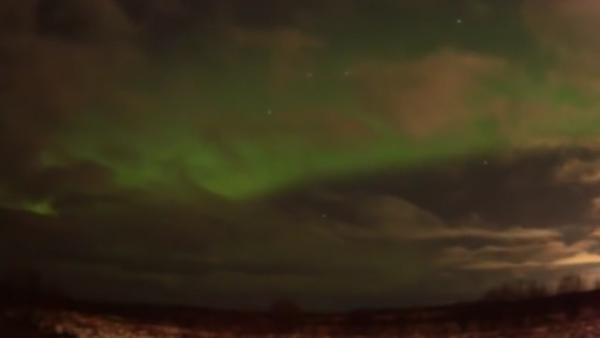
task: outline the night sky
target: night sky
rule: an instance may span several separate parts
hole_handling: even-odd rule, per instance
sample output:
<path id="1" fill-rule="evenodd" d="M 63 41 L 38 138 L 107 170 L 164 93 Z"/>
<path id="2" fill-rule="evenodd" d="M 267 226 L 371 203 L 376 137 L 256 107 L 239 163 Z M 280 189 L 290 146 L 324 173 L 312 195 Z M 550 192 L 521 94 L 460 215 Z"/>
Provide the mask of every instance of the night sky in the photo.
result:
<path id="1" fill-rule="evenodd" d="M 492 285 L 517 277 L 532 277 L 550 283 L 564 273 L 577 272 L 594 278 L 600 259 L 600 39 L 600 3 L 596 0 L 322 0 L 19 0 L 0 3 L 0 272 L 33 268 L 74 295 L 95 299 L 256 308 L 282 296 L 297 300 L 305 309 L 340 309 L 361 306 L 401 306 L 473 299 Z"/>

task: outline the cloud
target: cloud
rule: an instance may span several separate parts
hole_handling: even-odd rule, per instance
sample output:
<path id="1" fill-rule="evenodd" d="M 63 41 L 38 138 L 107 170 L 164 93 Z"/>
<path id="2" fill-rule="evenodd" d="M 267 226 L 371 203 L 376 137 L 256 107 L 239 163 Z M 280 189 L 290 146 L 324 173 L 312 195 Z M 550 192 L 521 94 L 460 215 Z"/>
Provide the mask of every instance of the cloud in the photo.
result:
<path id="1" fill-rule="evenodd" d="M 442 249 L 438 263 L 442 266 L 470 270 L 501 270 L 510 271 L 524 269 L 535 271 L 584 265 L 595 264 L 599 262 L 595 252 L 600 246 L 600 242 L 595 237 L 594 232 L 581 237 L 574 243 L 568 244 L 559 231 L 557 237 L 535 240 L 528 242 L 512 242 L 496 244 L 489 244 L 472 249 L 461 246 L 453 246 Z"/>
<path id="2" fill-rule="evenodd" d="M 61 39 L 79 39 L 88 42 L 100 40 L 107 41 L 126 38 L 134 34 L 136 27 L 117 5 L 114 1 L 98 0 L 92 0 L 74 1 L 70 0 L 57 2 L 50 0 L 40 1 L 36 11 L 37 27 L 38 32 L 45 36 L 49 36 Z"/>
<path id="3" fill-rule="evenodd" d="M 428 231 L 418 231 L 409 237 L 416 239 L 441 239 L 464 238 L 478 238 L 490 240 L 511 241 L 526 240 L 542 240 L 556 238 L 561 236 L 558 231 L 543 229 L 530 229 L 519 227 L 511 228 L 501 231 L 496 231 L 487 229 L 469 228 L 444 228 L 432 229 Z"/>
<path id="4" fill-rule="evenodd" d="M 234 295 L 254 295 L 249 297 L 270 297 L 274 294 L 289 294 L 316 299 L 322 297 L 358 298 L 381 297 L 417 287 L 424 288 L 438 284 L 440 271 L 452 272 L 447 288 L 459 291 L 466 274 L 504 274 L 517 272 L 533 274 L 553 268 L 560 270 L 592 264 L 598 244 L 593 231 L 582 235 L 574 242 L 566 240 L 567 229 L 526 226 L 498 228 L 482 217 L 466 222 L 447 222 L 434 213 L 404 199 L 389 194 L 304 191 L 304 196 L 299 192 L 246 202 L 236 202 L 199 192 L 189 193 L 187 201 L 160 199 L 152 194 L 110 195 L 102 188 L 111 184 L 103 183 L 98 186 L 88 185 L 90 202 L 73 211 L 49 218 L 8 210 L 4 210 L 4 239 L 9 242 L 6 253 L 25 262 L 34 262 L 45 267 L 49 275 L 73 284 L 74 289 L 84 293 L 85 288 L 102 288 L 93 278 L 124 288 L 137 282 L 146 284 L 147 293 L 135 293 L 140 297 L 172 295 L 171 300 L 198 301 L 219 296 L 223 300 Z M 64 179 L 80 182 L 102 180 L 102 170 L 89 163 L 82 165 L 81 174 L 66 174 Z M 67 197 L 69 182 L 60 185 Z"/>
<path id="5" fill-rule="evenodd" d="M 293 294 L 306 297 L 366 295 L 381 295 L 419 283 L 436 283 L 435 271 L 439 268 L 470 271 L 478 271 L 544 268 L 554 259 L 560 267 L 568 263 L 560 260 L 592 247 L 581 243 L 567 247 L 560 241 L 560 232 L 530 228 L 514 228 L 494 230 L 483 222 L 462 227 L 449 225 L 430 213 L 408 202 L 393 196 L 360 194 L 342 195 L 314 196 L 303 210 L 304 217 L 286 218 L 288 210 L 266 204 L 247 206 L 225 203 L 220 206 L 221 214 L 155 205 L 143 204 L 136 206 L 131 204 L 107 218 L 97 214 L 79 220 L 87 225 L 69 223 L 76 219 L 55 218 L 67 223 L 46 228 L 45 223 L 28 230 L 33 237 L 42 228 L 56 235 L 39 237 L 36 253 L 30 252 L 24 257 L 42 259 L 52 273 L 83 281 L 83 285 L 91 285 L 86 276 L 101 274 L 106 280 L 112 273 L 116 279 L 149 281 L 168 290 L 187 289 L 193 284 L 198 289 L 191 294 L 213 293 L 225 297 L 230 287 L 242 283 L 237 292 L 256 295 L 272 293 Z M 475 250 L 455 246 L 456 241 L 470 239 L 490 244 Z M 72 247 L 61 245 L 65 238 L 74 238 L 78 238 Z M 20 245 L 13 234 L 10 238 L 18 255 Z M 344 210 L 355 211 L 343 218 Z M 331 212 L 322 218 L 323 209 Z M 329 209 L 327 202 L 338 205 Z M 83 271 L 76 267 L 87 266 Z"/>
<path id="6" fill-rule="evenodd" d="M 82 114 L 91 104 L 110 97 L 114 102 L 114 94 L 118 89 L 118 82 L 128 76 L 141 61 L 141 57 L 133 43 L 125 39 L 115 42 L 113 33 L 118 21 L 126 25 L 126 20 L 110 1 L 62 2 L 45 15 L 51 15 L 57 10 L 56 20 L 62 20 L 64 14 L 68 20 L 82 20 L 89 23 L 89 32 L 80 31 L 91 36 L 85 36 L 87 43 L 79 44 L 58 35 L 58 31 L 43 31 L 39 35 L 32 20 L 37 19 L 33 6 L 18 7 L 19 16 L 14 19 L 31 22 L 20 30 L 11 30 L 0 36 L 0 45 L 3 51 L 3 76 L 1 80 L 4 90 L 0 94 L 2 98 L 2 111 L 11 112 L 0 115 L 0 142 L 10 147 L 2 147 L 0 171 L 4 194 L 23 195 L 16 198 L 40 197 L 41 192 L 37 182 L 46 180 L 46 176 L 55 175 L 57 170 L 79 170 L 76 163 L 70 168 L 46 168 L 40 156 L 47 146 L 54 141 L 61 132 L 72 127 Z M 57 182 L 51 183 L 47 181 L 39 184 L 56 186 Z"/>
<path id="7" fill-rule="evenodd" d="M 587 202 L 585 213 L 585 218 L 592 220 L 596 220 L 600 214 L 600 200 L 597 196 L 597 188 L 600 181 L 600 162 L 597 157 L 597 147 L 595 143 L 590 143 L 588 146 L 589 151 L 592 155 L 585 158 L 573 157 L 565 160 L 559 167 L 554 170 L 554 178 L 557 183 L 567 186 L 573 186 L 582 187 L 590 190 L 591 194 L 590 198 Z"/>
<path id="8" fill-rule="evenodd" d="M 493 103 L 475 110 L 472 104 L 477 96 L 485 96 L 485 83 L 501 78 L 509 69 L 509 65 L 501 58 L 491 57 L 450 49 L 444 49 L 417 61 L 385 62 L 366 62 L 357 66 L 353 73 L 357 73 L 357 96 L 365 106 L 366 110 L 381 116 L 383 121 L 393 128 L 417 138 L 423 138 L 442 132 L 454 131 L 469 123 L 493 114 Z"/>
<path id="9" fill-rule="evenodd" d="M 581 89 L 595 93 L 600 89 L 596 76 L 600 68 L 598 58 L 600 47 L 593 33 L 599 28 L 600 8 L 597 2 L 590 0 L 566 1 L 554 0 L 550 1 L 536 0 L 529 0 L 524 2 L 523 11 L 524 22 L 538 39 L 540 45 L 555 54 L 559 60 L 557 67 L 551 74 L 553 80 L 564 81 Z"/>
<path id="10" fill-rule="evenodd" d="M 139 201 L 115 208 L 111 213 L 82 213 L 55 217 L 57 225 L 51 225 L 41 216 L 33 217 L 34 222 L 28 228 L 16 211 L 4 210 L 2 214 L 6 216 L 4 240 L 11 241 L 10 254 L 24 261 L 43 265 L 50 275 L 62 280 L 67 275 L 72 279 L 66 283 L 78 290 L 76 283 L 90 286 L 89 275 L 114 273 L 117 280 L 126 274 L 128 279 L 154 276 L 152 280 L 173 292 L 179 287 L 194 284 L 198 294 L 217 293 L 225 297 L 233 284 L 243 282 L 238 291 L 250 294 L 287 293 L 302 295 L 332 295 L 377 294 L 412 285 L 427 274 L 427 259 L 415 245 L 403 240 L 387 239 L 383 235 L 372 237 L 353 237 L 343 233 L 343 229 L 331 227 L 331 221 L 314 212 L 311 220 L 301 222 L 288 220 L 268 205 L 246 206 L 226 203 L 221 205 L 222 213 L 216 213 L 210 209 L 193 210 L 184 206 L 154 205 Z M 425 212 L 407 204 L 404 210 L 396 210 L 395 215 L 401 218 L 404 213 L 416 215 Z"/>
<path id="11" fill-rule="evenodd" d="M 489 17 L 492 12 L 492 5 L 482 0 L 467 0 L 467 13 L 472 17 L 480 20 Z"/>
<path id="12" fill-rule="evenodd" d="M 360 217 L 368 226 L 357 226 L 349 223 L 343 224 L 336 224 L 336 229 L 340 229 L 344 234 L 359 237 L 368 237 L 407 240 L 429 241 L 435 240 L 478 239 L 492 241 L 543 241 L 556 239 L 561 237 L 561 233 L 556 230 L 537 228 L 512 227 L 500 230 L 491 229 L 477 224 L 457 225 L 448 224 L 440 218 L 433 214 L 417 208 L 406 201 L 396 197 L 381 195 L 360 203 L 362 212 Z"/>
<path id="13" fill-rule="evenodd" d="M 437 47 L 424 57 L 388 60 L 370 55 L 359 60 L 342 58 L 340 70 L 349 68 L 352 75 L 341 80 L 321 79 L 328 77 L 323 52 L 336 47 L 330 31 L 311 29 L 293 22 L 286 25 L 270 23 L 264 28 L 241 20 L 242 6 L 237 6 L 219 22 L 210 21 L 211 28 L 220 41 L 209 48 L 187 52 L 188 45 L 204 45 L 209 41 L 194 35 L 173 34 L 175 56 L 167 61 L 148 48 L 155 40 L 151 31 L 159 26 L 160 19 L 137 22 L 114 2 L 87 0 L 83 2 L 69 1 L 52 9 L 58 19 L 48 16 L 46 32 L 36 36 L 30 32 L 27 39 L 6 38 L 11 72 L 3 79 L 11 90 L 4 101 L 8 110 L 20 112 L 3 118 L 3 140 L 13 145 L 13 151 L 1 153 L 4 174 L 20 178 L 6 180 L 6 191 L 26 190 L 18 183 L 37 179 L 47 167 L 71 166 L 85 158 L 112 171 L 119 185 L 137 185 L 163 180 L 160 185 L 174 184 L 164 177 L 174 167 L 190 176 L 192 182 L 214 192 L 231 195 L 255 195 L 294 184 L 300 177 L 312 180 L 353 167 L 366 170 L 401 162 L 415 162 L 393 152 L 395 140 L 383 145 L 390 135 L 406 134 L 413 141 L 427 141 L 441 135 L 462 135 L 447 150 L 434 144 L 423 148 L 434 149 L 431 160 L 447 154 L 475 152 L 481 144 L 495 148 L 506 146 L 504 139 L 528 138 L 532 128 L 548 120 L 552 130 L 545 134 L 560 133 L 553 129 L 573 113 L 573 109 L 557 108 L 545 98 L 552 97 L 554 88 L 532 88 L 531 80 L 501 55 L 486 55 L 457 48 Z M 77 20 L 90 23 L 77 43 L 61 34 L 60 27 Z M 162 2 L 154 2 L 139 10 L 158 16 L 179 10 L 163 8 Z M 323 72 L 318 81 L 308 81 L 304 75 L 311 67 Z M 286 158 L 277 162 L 277 175 L 265 174 L 273 165 L 272 157 Z M 39 111 L 43 111 L 49 123 L 34 123 Z M 324 88 L 346 88 L 336 97 Z M 360 150 L 346 154 L 347 141 Z M 200 10 L 195 8 L 187 19 L 194 21 Z M 543 100 L 529 102 L 521 92 Z M 32 16 L 30 8 L 21 10 L 23 17 Z M 410 145 L 405 153 L 417 153 Z"/>
<path id="14" fill-rule="evenodd" d="M 600 182 L 600 160 L 595 159 L 593 160 L 585 160 L 577 158 L 573 158 L 563 163 L 556 171 L 556 179 L 560 182 L 568 183 L 591 184 L 595 184 Z"/>
<path id="15" fill-rule="evenodd" d="M 437 269 L 478 273 L 574 266 L 595 261 L 597 235 L 573 234 L 555 225 L 578 221 L 579 201 L 589 202 L 588 190 L 576 195 L 569 184 L 593 186 L 596 182 L 595 159 L 569 160 L 553 173 L 547 158 L 518 162 L 527 155 L 560 149 L 575 135 L 592 136 L 596 106 L 576 96 L 582 88 L 593 91 L 596 47 L 588 28 L 595 28 L 595 4 L 586 1 L 569 3 L 528 1 L 522 17 L 545 50 L 558 56 L 560 63 L 544 70 L 542 82 L 504 54 L 484 54 L 457 44 L 428 46 L 425 54 L 408 57 L 385 55 L 352 31 L 359 21 L 380 27 L 361 17 L 368 4 L 327 3 L 320 15 L 310 6 L 277 2 L 273 11 L 283 16 L 259 13 L 236 2 L 213 4 L 205 2 L 68 0 L 44 2 L 47 10 L 36 12 L 33 2 L 0 5 L 0 44 L 3 70 L 0 112 L 0 200 L 5 256 L 44 263 L 48 269 L 90 286 L 92 275 L 129 285 L 150 280 L 184 300 L 186 293 L 207 297 L 210 292 L 282 293 L 351 295 L 359 293 L 384 297 L 400 289 L 436 283 Z M 367 193 L 368 181 L 327 197 L 302 189 L 307 181 L 322 187 L 328 178 L 352 178 L 381 169 L 396 173 L 398 168 L 413 169 L 419 173 L 378 178 L 384 188 Z M 468 155 L 485 151 L 486 160 L 444 164 L 446 173 L 433 179 L 424 168 L 456 155 Z M 467 9 L 475 18 L 493 14 L 494 9 L 472 0 Z M 423 15 L 436 4 L 430 1 L 399 5 L 404 13 L 416 9 Z M 509 161 L 490 153 L 523 144 Z M 480 223 L 460 222 L 465 214 L 482 214 Z M 383 49 L 397 48 L 396 31 Z M 397 3 L 377 4 L 391 13 Z"/>
<path id="16" fill-rule="evenodd" d="M 600 6 L 593 0 L 564 1 L 558 0 L 544 1 L 540 0 L 529 0 L 524 2 L 523 9 L 523 15 L 524 21 L 539 39 L 543 45 L 558 53 L 564 57 L 575 56 L 582 53 L 597 51 L 599 46 L 594 37 L 593 33 L 594 29 L 598 24 L 597 19 L 600 15 Z"/>
<path id="17" fill-rule="evenodd" d="M 271 72 L 273 89 L 279 89 L 291 81 L 306 77 L 306 73 L 312 72 L 314 54 L 324 48 L 326 43 L 319 38 L 311 35 L 296 28 L 284 28 L 266 31 L 246 29 L 234 26 L 230 28 L 229 36 L 234 45 L 243 50 L 253 46 L 267 51 L 267 56 L 269 60 Z M 298 72 L 298 69 L 303 69 L 305 72 Z"/>
<path id="18" fill-rule="evenodd" d="M 256 27 L 231 14 L 222 22 L 210 22 L 219 42 L 205 51 L 183 52 L 180 45 L 204 45 L 208 42 L 197 37 L 175 35 L 185 41 L 172 48 L 177 55 L 165 60 L 149 51 L 144 41 L 154 39 L 150 33 L 153 23 L 134 23 L 115 5 L 102 5 L 90 0 L 81 5 L 63 5 L 69 14 L 87 20 L 87 16 L 95 16 L 89 39 L 77 44 L 54 38 L 33 37 L 33 45 L 49 54 L 15 68 L 9 87 L 15 87 L 14 109 L 22 112 L 18 121 L 8 121 L 4 138 L 20 150 L 4 155 L 6 176 L 21 175 L 20 179 L 6 180 L 7 191 L 24 191 L 19 182 L 38 180 L 47 167 L 71 167 L 82 161 L 94 162 L 112 172 L 113 182 L 124 189 L 146 189 L 162 195 L 164 187 L 177 185 L 171 173 L 178 170 L 193 184 L 215 193 L 235 197 L 254 197 L 288 187 L 301 180 L 310 181 L 352 170 L 348 175 L 391 165 L 406 165 L 423 160 L 434 160 L 450 154 L 475 152 L 482 148 L 504 146 L 504 139 L 528 133 L 530 125 L 547 117 L 545 107 L 540 108 L 530 124 L 527 115 L 513 119 L 513 110 L 531 112 L 498 83 L 509 83 L 517 88 L 526 88 L 529 84 L 504 57 L 484 55 L 455 48 L 440 48 L 420 59 L 383 60 L 372 56 L 340 65 L 340 77 L 332 80 L 322 53 L 334 47 L 326 31 L 311 30 L 291 24 Z M 39 79 L 33 67 L 38 61 L 49 79 L 41 82 L 37 93 L 31 93 L 31 86 L 16 86 L 24 79 Z M 32 121 L 38 110 L 46 111 L 52 123 L 42 127 Z M 123 33 L 122 39 L 108 39 L 124 25 L 134 26 L 135 34 Z M 317 80 L 307 80 L 305 74 L 310 67 L 322 72 Z M 19 105 L 20 100 L 45 105 L 41 108 Z M 415 140 L 425 142 L 431 139 L 435 141 L 418 149 Z M 436 142 L 447 135 L 456 142 Z M 107 39 L 97 39 L 105 27 Z M 353 76 L 341 75 L 346 66 Z M 395 152 L 400 142 L 406 150 Z M 410 140 L 399 140 L 399 132 Z"/>
<path id="19" fill-rule="evenodd" d="M 584 252 L 577 253 L 578 254 L 552 262 L 552 265 L 559 266 L 583 265 L 588 264 L 600 264 L 600 255 L 594 253 Z"/>
<path id="20" fill-rule="evenodd" d="M 0 31 L 2 35 L 11 34 L 16 34 L 26 32 L 31 32 L 35 26 L 35 19 L 33 15 L 36 2 L 25 0 L 24 1 L 14 2 L 5 2 L 0 5 Z"/>
<path id="21" fill-rule="evenodd" d="M 467 265 L 462 268 L 472 270 L 505 270 L 527 269 L 538 268 L 544 266 L 540 263 L 534 262 L 528 262 L 516 263 L 497 261 L 487 261 L 485 262 L 475 263 Z"/>

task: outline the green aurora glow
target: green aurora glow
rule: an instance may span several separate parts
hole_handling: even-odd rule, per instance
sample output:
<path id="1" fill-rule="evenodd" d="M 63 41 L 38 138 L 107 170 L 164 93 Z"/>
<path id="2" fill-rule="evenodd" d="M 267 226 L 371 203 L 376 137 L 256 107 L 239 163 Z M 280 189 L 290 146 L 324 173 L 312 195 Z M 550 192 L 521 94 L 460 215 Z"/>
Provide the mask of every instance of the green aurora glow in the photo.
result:
<path id="1" fill-rule="evenodd" d="M 273 88 L 270 77 L 273 65 L 268 62 L 271 52 L 263 50 L 249 56 L 241 52 L 236 62 L 199 60 L 198 64 L 186 63 L 169 69 L 149 70 L 142 78 L 143 83 L 129 80 L 115 86 L 117 93 L 132 83 L 134 88 L 143 88 L 141 97 L 151 103 L 137 113 L 100 108 L 82 107 L 78 120 L 56 134 L 39 155 L 43 166 L 69 166 L 75 162 L 88 160 L 105 166 L 113 172 L 118 189 L 141 189 L 151 194 L 161 194 L 170 189 L 182 195 L 181 184 L 194 184 L 216 195 L 238 200 L 258 197 L 316 180 L 353 176 L 393 168 L 405 169 L 432 164 L 455 157 L 488 154 L 492 156 L 519 142 L 542 138 L 582 138 L 595 136 L 600 129 L 600 118 L 593 113 L 597 100 L 592 96 L 568 85 L 554 85 L 539 68 L 552 65 L 535 65 L 525 70 L 534 58 L 533 46 L 519 48 L 519 55 L 531 55 L 513 64 L 512 42 L 506 42 L 510 72 L 481 70 L 476 56 L 474 70 L 469 68 L 474 54 L 457 48 L 451 57 L 461 54 L 458 64 L 466 67 L 465 75 L 477 81 L 472 92 L 464 93 L 463 109 L 470 115 L 459 124 L 437 129 L 424 138 L 415 138 L 395 122 L 393 114 L 406 115 L 405 111 L 395 111 L 387 116 L 378 111 L 379 102 L 364 102 L 360 92 L 370 82 L 358 83 L 352 76 L 344 78 L 344 70 L 383 60 L 391 60 L 397 65 L 427 60 L 440 51 L 439 39 L 432 37 L 427 49 L 420 40 L 406 39 L 406 46 L 393 44 L 396 38 L 391 30 L 384 41 L 372 46 L 363 41 L 359 44 L 330 36 L 328 51 L 307 51 L 312 66 L 293 68 L 296 72 L 285 88 Z M 349 121 L 360 125 L 357 135 L 338 137 L 335 130 Z M 492 45 L 499 48 L 499 42 L 490 43 L 484 34 L 473 34 L 483 52 Z M 504 100 L 513 103 L 499 116 L 492 110 L 490 102 L 500 102 Z M 530 114 L 537 106 L 543 106 L 542 113 Z M 315 78 L 306 79 L 306 70 L 314 72 Z M 422 81 L 437 81 L 434 74 Z M 119 119 L 119 112 L 128 116 Z M 272 109 L 273 117 L 265 112 Z M 440 106 L 440 115 L 446 107 Z"/>
<path id="2" fill-rule="evenodd" d="M 300 183 L 322 178 L 358 175 L 392 167 L 404 168 L 448 159 L 453 157 L 487 153 L 491 155 L 506 148 L 510 140 L 496 119 L 491 116 L 484 116 L 459 128 L 443 131 L 429 138 L 418 140 L 409 138 L 391 127 L 386 127 L 384 119 L 363 120 L 374 136 L 367 140 L 346 141 L 338 145 L 324 143 L 318 144 L 302 134 L 312 135 L 310 130 L 299 130 L 289 135 L 279 135 L 275 142 L 261 140 L 260 134 L 255 137 L 240 138 L 235 135 L 218 143 L 205 142 L 188 126 L 171 122 L 152 122 L 161 129 L 159 133 L 151 136 L 137 135 L 133 137 L 127 129 L 95 121 L 87 128 L 81 128 L 75 133 L 65 134 L 58 149 L 74 158 L 94 161 L 110 168 L 116 173 L 117 184 L 124 188 L 151 189 L 179 184 L 182 177 L 215 194 L 234 199 L 245 199 L 272 193 Z M 593 136 L 600 124 L 600 118 L 592 119 L 586 114 L 580 114 L 581 122 L 569 115 L 568 123 L 559 114 L 526 126 L 528 136 L 550 137 L 555 136 L 578 137 Z M 552 103 L 557 109 L 563 106 L 574 106 L 583 110 L 589 110 L 589 104 L 577 93 L 567 90 L 559 90 L 543 96 L 554 98 Z M 110 147 L 119 147 L 134 155 L 127 160 L 116 158 L 105 151 Z M 44 160 L 46 165 L 67 164 L 54 151 L 45 152 Z M 278 127 L 269 125 L 268 117 L 259 116 L 255 120 L 265 130 Z M 531 91 L 534 103 L 541 96 L 540 91 Z M 519 122 L 520 116 L 515 116 L 513 122 Z"/>

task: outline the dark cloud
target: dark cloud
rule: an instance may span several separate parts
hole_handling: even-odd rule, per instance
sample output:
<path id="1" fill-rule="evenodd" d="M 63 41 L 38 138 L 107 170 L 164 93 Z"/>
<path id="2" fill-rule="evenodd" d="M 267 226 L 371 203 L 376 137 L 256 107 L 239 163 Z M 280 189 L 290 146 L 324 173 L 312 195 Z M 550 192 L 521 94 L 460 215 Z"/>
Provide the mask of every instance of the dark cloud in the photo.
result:
<path id="1" fill-rule="evenodd" d="M 0 4 L 0 254 L 13 265 L 36 266 L 77 294 L 91 297 L 239 305 L 262 301 L 277 295 L 291 295 L 313 306 L 389 305 L 468 298 L 499 281 L 516 276 L 532 276 L 551 281 L 565 271 L 591 272 L 600 260 L 596 222 L 599 214 L 598 151 L 595 130 L 597 51 L 593 33 L 598 6 L 592 1 L 467 1 L 459 5 L 437 1 L 329 1 L 325 2 L 265 1 L 251 4 L 241 1 L 44 0 Z"/>

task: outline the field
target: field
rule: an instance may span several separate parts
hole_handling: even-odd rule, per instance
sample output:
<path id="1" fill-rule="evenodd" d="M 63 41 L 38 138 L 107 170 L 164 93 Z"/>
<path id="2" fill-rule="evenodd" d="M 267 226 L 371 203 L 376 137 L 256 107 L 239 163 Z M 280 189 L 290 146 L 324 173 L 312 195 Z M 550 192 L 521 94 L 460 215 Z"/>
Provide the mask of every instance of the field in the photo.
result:
<path id="1" fill-rule="evenodd" d="M 365 310 L 334 314 L 253 312 L 239 312 L 219 310 L 150 306 L 82 303 L 75 301 L 31 306 L 11 304 L 3 307 L 0 323 L 0 335 L 14 337 L 223 337 L 436 337 L 547 337 L 600 337 L 600 292 L 592 291 L 517 302 L 472 303 L 430 308 L 394 310 Z"/>

